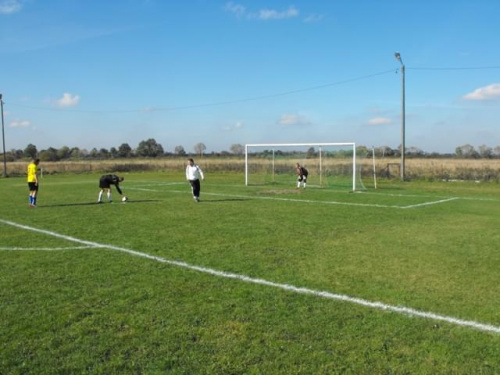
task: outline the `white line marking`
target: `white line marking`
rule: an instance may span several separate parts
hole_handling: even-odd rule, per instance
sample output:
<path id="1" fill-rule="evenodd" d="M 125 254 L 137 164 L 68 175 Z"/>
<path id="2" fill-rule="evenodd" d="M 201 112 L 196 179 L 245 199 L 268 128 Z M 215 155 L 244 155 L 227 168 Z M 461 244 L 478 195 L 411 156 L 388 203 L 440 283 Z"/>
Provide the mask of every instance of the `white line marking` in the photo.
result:
<path id="1" fill-rule="evenodd" d="M 215 193 L 203 192 L 202 195 L 217 196 L 233 198 L 249 199 L 258 200 L 268 200 L 285 201 L 303 203 L 327 204 L 338 205 L 358 206 L 367 207 L 390 208 L 395 208 L 399 209 L 403 207 L 399 206 L 383 205 L 378 204 L 358 203 L 347 202 L 331 201 L 322 201 L 308 200 L 289 198 L 266 197 L 258 196 L 252 196 L 229 194 Z M 185 191 L 181 191 L 171 190 L 170 193 L 186 193 Z"/>
<path id="2" fill-rule="evenodd" d="M 54 251 L 71 250 L 88 249 L 92 249 L 97 248 L 94 246 L 78 246 L 74 247 L 65 247 L 43 248 L 34 248 L 12 247 L 0 247 L 0 250 L 9 251 Z"/>
<path id="3" fill-rule="evenodd" d="M 407 206 L 399 207 L 403 209 L 425 206 L 442 203 L 459 199 L 460 198 L 454 197 L 452 198 L 446 199 L 437 201 L 421 203 Z"/>
<path id="4" fill-rule="evenodd" d="M 140 186 L 164 186 L 181 185 L 188 185 L 190 184 L 186 181 L 187 182 L 172 182 L 166 183 L 162 182 L 158 182 L 146 184 L 137 185 Z"/>
<path id="5" fill-rule="evenodd" d="M 256 196 L 233 195 L 214 193 L 203 193 L 207 195 L 218 196 L 226 196 L 231 197 L 253 199 L 268 200 L 287 201 L 292 202 L 307 203 L 328 204 L 341 205 L 358 206 L 369 207 L 392 208 L 402 208 L 399 206 L 395 206 L 374 204 L 356 203 L 349 202 L 329 201 L 320 201 L 289 198 L 266 197 Z"/>
<path id="6" fill-rule="evenodd" d="M 73 237 L 46 230 L 36 228 L 0 219 L 0 223 L 35 232 L 44 234 L 93 247 L 107 248 L 113 250 L 124 252 L 132 255 L 145 258 L 159 262 L 184 268 L 216 276 L 243 281 L 244 282 L 268 286 L 301 294 L 310 295 L 338 301 L 343 301 L 371 308 L 393 312 L 401 314 L 450 323 L 459 326 L 468 327 L 485 332 L 500 333 L 500 327 L 469 320 L 465 320 L 443 315 L 413 309 L 406 307 L 389 305 L 381 302 L 374 302 L 345 295 L 299 287 L 287 284 L 283 284 L 256 278 L 230 273 L 193 265 L 183 262 L 170 260 L 160 257 L 125 248 L 78 239 Z"/>
<path id="7" fill-rule="evenodd" d="M 405 209 L 442 203 L 453 200 L 461 199 L 456 197 L 441 200 L 406 206 L 388 205 L 349 202 L 329 201 L 323 201 L 309 200 L 290 198 L 284 198 L 256 196 L 252 196 L 232 194 L 212 193 L 204 192 L 203 195 L 246 199 L 263 200 L 268 200 L 283 201 L 303 203 L 329 204 L 336 205 L 340 205 L 364 207 Z M 151 189 L 146 189 L 129 187 L 128 190 L 142 190 L 152 192 L 160 192 L 159 190 Z M 186 193 L 186 191 L 170 190 L 169 193 Z M 160 186 L 159 184 L 153 186 Z"/>
<path id="8" fill-rule="evenodd" d="M 158 190 L 142 188 L 127 187 L 127 190 L 134 190 L 141 191 L 154 192 L 158 192 Z"/>

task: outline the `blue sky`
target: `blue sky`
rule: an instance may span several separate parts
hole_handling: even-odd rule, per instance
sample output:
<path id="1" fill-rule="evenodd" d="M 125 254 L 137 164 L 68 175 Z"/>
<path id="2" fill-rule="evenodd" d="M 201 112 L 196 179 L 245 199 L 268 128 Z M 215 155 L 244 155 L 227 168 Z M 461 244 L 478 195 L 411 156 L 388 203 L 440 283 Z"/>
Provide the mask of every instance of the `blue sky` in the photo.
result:
<path id="1" fill-rule="evenodd" d="M 500 51 L 498 47 L 500 0 L 330 0 L 286 1 L 256 0 L 217 1 L 213 0 L 0 0 L 0 89 L 4 102 L 6 149 L 23 149 L 31 142 L 41 149 L 49 147 L 112 148 L 127 142 L 134 149 L 141 140 L 154 138 L 169 152 L 179 145 L 191 153 L 195 144 L 203 142 L 209 151 L 223 151 L 238 143 L 353 142 L 361 145 L 398 147 L 400 143 L 401 83 L 400 65 L 393 53 L 399 51 L 406 67 L 406 146 L 419 148 L 427 152 L 454 152 L 456 147 L 466 144 L 500 146 Z"/>

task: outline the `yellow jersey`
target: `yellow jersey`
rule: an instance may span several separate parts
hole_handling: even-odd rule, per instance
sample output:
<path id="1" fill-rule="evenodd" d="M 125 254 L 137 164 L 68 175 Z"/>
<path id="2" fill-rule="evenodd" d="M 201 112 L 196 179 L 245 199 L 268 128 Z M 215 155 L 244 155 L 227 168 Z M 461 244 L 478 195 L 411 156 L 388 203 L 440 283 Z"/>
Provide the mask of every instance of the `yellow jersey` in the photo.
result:
<path id="1" fill-rule="evenodd" d="M 37 165 L 33 162 L 29 164 L 27 170 L 27 182 L 37 182 Z"/>

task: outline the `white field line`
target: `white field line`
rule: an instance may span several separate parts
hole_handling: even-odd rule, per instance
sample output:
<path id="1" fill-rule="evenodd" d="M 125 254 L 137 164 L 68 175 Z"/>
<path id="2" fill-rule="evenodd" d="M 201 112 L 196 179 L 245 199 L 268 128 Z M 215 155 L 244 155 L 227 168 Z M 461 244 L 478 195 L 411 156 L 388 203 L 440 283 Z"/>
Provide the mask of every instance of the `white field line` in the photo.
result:
<path id="1" fill-rule="evenodd" d="M 402 208 L 397 206 L 384 205 L 374 204 L 354 203 L 350 202 L 328 201 L 321 201 L 309 200 L 290 198 L 264 197 L 253 196 L 237 195 L 224 194 L 214 193 L 206 193 L 202 193 L 206 195 L 217 196 L 230 197 L 251 199 L 262 200 L 268 200 L 283 201 L 292 202 L 307 203 L 326 204 L 341 205 L 356 206 L 369 207 L 392 208 Z"/>
<path id="2" fill-rule="evenodd" d="M 375 204 L 363 203 L 343 202 L 335 201 L 322 201 L 308 200 L 289 198 L 265 197 L 252 196 L 238 195 L 215 193 L 210 193 L 204 192 L 203 195 L 217 196 L 248 199 L 265 200 L 286 201 L 291 202 L 306 203 L 321 204 L 344 205 L 348 206 L 369 207 L 385 208 L 404 209 L 413 208 L 417 207 L 442 203 L 453 200 L 460 199 L 455 197 L 443 200 L 438 201 L 426 202 L 424 203 L 406 206 L 388 205 Z M 177 193 L 185 193 L 185 191 L 175 191 L 173 190 L 168 192 Z"/>
<path id="3" fill-rule="evenodd" d="M 431 205 L 438 204 L 442 203 L 459 199 L 460 198 L 454 197 L 452 198 L 450 198 L 437 201 L 423 203 L 399 207 L 403 209 L 412 208 L 418 207 Z"/>
<path id="4" fill-rule="evenodd" d="M 64 247 L 44 248 L 40 248 L 32 247 L 34 248 L 13 247 L 0 247 L 0 250 L 9 251 L 54 251 L 73 250 L 88 249 L 92 249 L 97 248 L 94 246 L 77 246 L 73 247 Z"/>
<path id="5" fill-rule="evenodd" d="M 375 301 L 375 302 L 345 295 L 299 287 L 287 284 L 277 283 L 266 280 L 212 269 L 194 265 L 183 262 L 171 260 L 141 252 L 112 245 L 104 244 L 88 241 L 46 230 L 36 228 L 0 219 L 0 223 L 35 232 L 40 233 L 93 247 L 105 248 L 122 252 L 132 255 L 183 268 L 215 276 L 242 281 L 248 283 L 267 286 L 295 293 L 313 296 L 333 300 L 342 301 L 380 310 L 438 321 L 442 321 L 459 326 L 472 328 L 481 331 L 500 334 L 500 327 L 469 320 L 465 320 L 439 314 L 417 310 L 402 306 L 395 306 Z"/>
<path id="6" fill-rule="evenodd" d="M 424 203 L 406 206 L 388 205 L 361 203 L 330 201 L 322 201 L 308 200 L 289 198 L 264 197 L 241 195 L 203 192 L 204 195 L 217 196 L 246 199 L 267 200 L 284 201 L 304 203 L 329 204 L 336 205 L 356 206 L 363 207 L 391 208 L 400 209 L 405 209 L 442 203 L 454 200 L 461 198 L 454 197 L 437 201 L 425 202 Z M 138 190 L 154 192 L 161 192 L 158 190 L 129 187 L 130 190 Z M 149 186 L 159 186 L 180 184 L 182 183 L 174 183 L 172 184 L 164 184 L 146 185 Z M 186 193 L 186 191 L 170 190 L 169 193 Z"/>
<path id="7" fill-rule="evenodd" d="M 184 182 L 171 182 L 167 183 L 161 182 L 144 184 L 138 185 L 141 187 L 159 186 L 163 186 L 182 185 L 188 185 L 190 184 L 186 181 Z"/>
<path id="8" fill-rule="evenodd" d="M 159 192 L 158 190 L 143 188 L 137 188 L 131 187 L 127 187 L 127 190 L 143 191 L 152 192 Z"/>
<path id="9" fill-rule="evenodd" d="M 361 191 L 360 193 L 364 195 L 375 195 L 395 197 L 409 197 L 432 198 L 441 198 L 445 199 L 450 198 L 449 196 L 429 195 L 406 194 L 392 193 L 387 193 L 368 191 Z M 485 201 L 500 202 L 500 199 L 492 198 L 467 197 L 453 197 L 455 198 L 463 200 L 481 201 Z"/>
<path id="10" fill-rule="evenodd" d="M 274 200 L 291 201 L 307 203 L 321 203 L 342 205 L 359 206 L 372 207 L 387 208 L 406 209 L 442 203 L 458 199 L 480 201 L 498 201 L 497 199 L 489 198 L 456 197 L 434 196 L 430 196 L 410 194 L 393 194 L 389 193 L 367 192 L 362 191 L 359 193 L 366 195 L 376 195 L 396 197 L 444 198 L 442 200 L 426 202 L 419 204 L 404 206 L 391 205 L 369 204 L 354 203 L 333 201 L 320 201 L 304 200 L 280 198 L 247 196 L 226 194 L 210 193 L 204 192 L 205 195 L 213 195 L 252 199 L 263 199 Z M 164 186 L 179 185 L 186 184 L 183 182 L 173 182 L 171 183 L 157 183 L 145 185 L 140 186 Z M 131 190 L 138 190 L 154 192 L 161 192 L 154 189 L 144 189 L 136 187 L 127 187 Z M 176 193 L 184 193 L 180 191 L 169 191 Z M 226 185 L 211 185 L 214 186 L 228 186 Z M 314 185 L 308 185 L 312 187 L 317 187 Z M 240 187 L 239 185 L 232 185 Z"/>
<path id="11" fill-rule="evenodd" d="M 328 204 L 342 205 L 357 206 L 374 207 L 387 208 L 402 208 L 399 206 L 382 205 L 374 204 L 369 204 L 355 203 L 332 201 L 324 201 L 304 200 L 288 198 L 265 197 L 251 196 L 230 194 L 212 193 L 204 192 L 203 195 L 216 196 L 226 197 L 231 198 L 252 199 L 257 200 L 270 200 L 285 201 L 305 203 Z M 180 193 L 185 194 L 187 191 L 169 190 L 168 193 Z M 158 190 L 148 190 L 150 191 L 161 192 Z"/>

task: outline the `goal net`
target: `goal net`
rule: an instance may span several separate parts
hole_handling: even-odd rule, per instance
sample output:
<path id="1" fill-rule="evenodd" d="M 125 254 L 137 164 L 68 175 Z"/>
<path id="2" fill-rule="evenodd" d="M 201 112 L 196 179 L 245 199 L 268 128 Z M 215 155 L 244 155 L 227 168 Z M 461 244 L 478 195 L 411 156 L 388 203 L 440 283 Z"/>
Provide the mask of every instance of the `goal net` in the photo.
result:
<path id="1" fill-rule="evenodd" d="M 245 144 L 245 185 L 265 185 L 270 184 L 288 186 L 296 186 L 297 179 L 296 170 L 296 162 L 308 170 L 307 187 L 330 187 L 356 191 L 365 189 L 361 176 L 360 161 L 366 157 L 366 153 L 356 149 L 355 143 L 305 143 L 301 144 Z"/>

